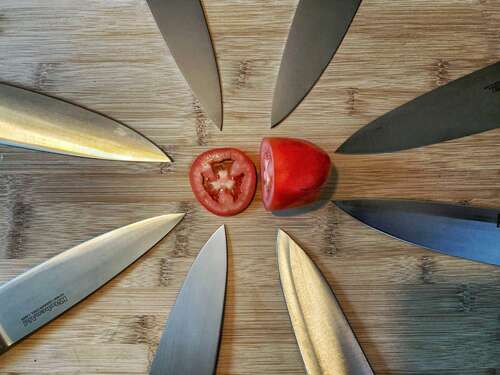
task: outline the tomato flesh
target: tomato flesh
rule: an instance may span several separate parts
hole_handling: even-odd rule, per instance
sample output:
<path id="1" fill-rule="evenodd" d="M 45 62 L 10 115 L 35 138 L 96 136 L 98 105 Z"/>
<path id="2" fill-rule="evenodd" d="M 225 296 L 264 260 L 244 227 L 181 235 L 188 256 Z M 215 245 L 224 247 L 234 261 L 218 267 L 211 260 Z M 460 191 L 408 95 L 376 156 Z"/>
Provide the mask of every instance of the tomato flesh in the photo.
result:
<path id="1" fill-rule="evenodd" d="M 220 216 L 232 216 L 242 211 L 248 207 L 254 196 L 256 185 L 256 173 L 254 164 L 244 153 L 237 149 L 233 148 L 217 148 L 205 152 L 199 155 L 192 164 L 190 171 L 190 181 L 192 190 L 197 200 L 207 209 L 213 213 Z"/>
<path id="2" fill-rule="evenodd" d="M 327 153 L 317 146 L 305 140 L 290 138 L 264 138 L 261 144 L 260 154 L 261 170 L 262 199 L 265 208 L 270 211 L 279 210 L 302 206 L 312 202 L 317 199 L 328 178 L 331 166 L 331 162 Z"/>

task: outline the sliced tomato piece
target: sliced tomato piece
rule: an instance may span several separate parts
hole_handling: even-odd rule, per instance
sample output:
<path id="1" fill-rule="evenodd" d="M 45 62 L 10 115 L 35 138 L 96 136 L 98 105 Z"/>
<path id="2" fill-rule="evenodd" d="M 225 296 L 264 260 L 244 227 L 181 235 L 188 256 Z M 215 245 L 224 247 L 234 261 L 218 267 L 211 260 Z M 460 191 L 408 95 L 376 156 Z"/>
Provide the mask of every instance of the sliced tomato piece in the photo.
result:
<path id="1" fill-rule="evenodd" d="M 262 195 L 263 203 L 266 209 L 272 211 L 302 206 L 312 202 L 317 199 L 329 176 L 331 165 L 329 155 L 323 150 L 310 142 L 304 140 L 291 138 L 264 138 L 261 144 L 260 152 Z"/>
<path id="2" fill-rule="evenodd" d="M 192 164 L 190 171 L 190 182 L 192 190 L 196 198 L 206 209 L 219 216 L 231 216 L 237 214 L 247 208 L 254 196 L 256 187 L 256 171 L 255 166 L 251 160 L 240 150 L 233 148 L 217 148 L 205 152 L 199 155 Z"/>

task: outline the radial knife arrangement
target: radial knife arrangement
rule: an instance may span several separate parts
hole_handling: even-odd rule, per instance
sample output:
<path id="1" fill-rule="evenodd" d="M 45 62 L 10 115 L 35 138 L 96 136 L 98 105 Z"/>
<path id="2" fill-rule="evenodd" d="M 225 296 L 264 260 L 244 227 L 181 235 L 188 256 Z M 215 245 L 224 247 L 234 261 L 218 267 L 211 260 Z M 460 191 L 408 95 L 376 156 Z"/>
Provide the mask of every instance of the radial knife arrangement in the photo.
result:
<path id="1" fill-rule="evenodd" d="M 106 233 L 63 252 L 0 286 L 0 354 L 63 313 L 101 287 L 147 252 L 180 223 L 185 213 L 173 213 L 147 219 Z M 6 83 L 0 83 L 0 144 L 72 156 L 128 162 L 171 163 L 171 159 L 164 151 L 133 129 L 104 115 L 57 98 Z M 358 130 L 335 151 L 339 154 L 374 154 L 404 151 L 465 137 L 500 128 L 500 61 L 437 88 L 387 113 Z M 276 251 L 277 265 L 284 299 L 307 374 L 369 375 L 374 373 L 332 290 L 316 265 L 287 233 L 277 227 Z M 150 369 L 150 374 L 215 374 L 223 322 L 227 277 L 226 227 L 222 225 L 205 244 L 194 261 L 171 310 Z M 369 226 L 402 241 L 444 254 L 493 265 L 500 266 L 500 210 L 402 199 L 353 199 L 333 201 L 337 207 Z M 312 89 L 334 57 L 362 5 L 360 0 L 300 0 L 288 36 L 275 86 L 270 127 L 275 127 L 288 117 Z M 222 89 L 216 57 L 202 3 L 198 0 L 145 0 L 175 62 L 207 116 L 221 131 L 223 120 Z"/>

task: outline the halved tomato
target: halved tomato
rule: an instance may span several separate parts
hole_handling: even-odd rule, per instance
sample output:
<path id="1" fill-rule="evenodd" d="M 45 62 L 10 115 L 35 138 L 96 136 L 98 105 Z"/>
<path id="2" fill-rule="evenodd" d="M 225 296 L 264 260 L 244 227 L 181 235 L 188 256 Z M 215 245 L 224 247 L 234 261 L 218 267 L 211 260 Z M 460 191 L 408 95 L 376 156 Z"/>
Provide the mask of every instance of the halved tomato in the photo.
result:
<path id="1" fill-rule="evenodd" d="M 322 149 L 310 142 L 304 140 L 291 138 L 277 138 L 271 137 L 262 140 L 260 151 L 262 195 L 263 204 L 267 210 L 272 211 L 302 206 L 312 202 L 318 198 L 322 188 L 327 181 L 330 172 L 331 162 L 328 154 Z"/>
<path id="2" fill-rule="evenodd" d="M 242 211 L 248 207 L 254 196 L 256 187 L 256 171 L 255 166 L 251 160 L 245 154 L 239 150 L 234 148 L 217 148 L 205 152 L 199 155 L 194 161 L 190 170 L 190 181 L 192 190 L 196 198 L 206 209 L 219 216 L 232 216 Z"/>

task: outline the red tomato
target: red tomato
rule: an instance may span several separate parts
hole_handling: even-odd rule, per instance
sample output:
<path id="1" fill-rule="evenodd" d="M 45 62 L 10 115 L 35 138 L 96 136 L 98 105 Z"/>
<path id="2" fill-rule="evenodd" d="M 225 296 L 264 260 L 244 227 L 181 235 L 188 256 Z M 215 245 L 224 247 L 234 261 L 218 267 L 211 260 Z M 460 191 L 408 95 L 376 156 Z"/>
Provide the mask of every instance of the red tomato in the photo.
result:
<path id="1" fill-rule="evenodd" d="M 213 213 L 220 216 L 232 216 L 242 211 L 248 207 L 254 196 L 256 187 L 256 172 L 254 164 L 244 153 L 237 149 L 233 148 L 220 148 L 207 151 L 199 155 L 194 161 L 190 170 L 190 182 L 192 190 L 197 200 L 207 209 Z"/>
<path id="2" fill-rule="evenodd" d="M 331 163 L 329 156 L 325 151 L 310 142 L 298 139 L 288 138 L 264 138 L 261 144 L 260 152 L 262 193 L 263 203 L 266 209 L 272 211 L 301 206 L 312 202 L 319 196 L 321 188 L 326 182 L 330 171 Z"/>

